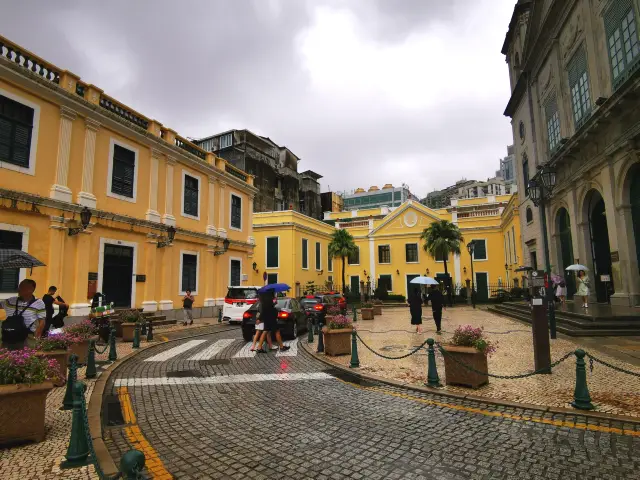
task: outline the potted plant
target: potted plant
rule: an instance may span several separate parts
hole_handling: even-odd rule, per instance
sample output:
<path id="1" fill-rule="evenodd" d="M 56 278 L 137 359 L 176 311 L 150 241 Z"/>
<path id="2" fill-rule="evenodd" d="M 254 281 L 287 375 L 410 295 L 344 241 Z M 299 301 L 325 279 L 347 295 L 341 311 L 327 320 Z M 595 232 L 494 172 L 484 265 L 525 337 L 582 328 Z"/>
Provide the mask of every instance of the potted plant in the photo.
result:
<path id="1" fill-rule="evenodd" d="M 488 370 L 487 357 L 494 353 L 496 349 L 496 345 L 486 339 L 482 328 L 475 328 L 471 325 L 459 326 L 455 331 L 450 344 L 443 344 L 446 382 L 447 384 L 468 386 L 474 389 L 488 383 Z M 475 370 L 469 370 L 465 365 Z"/>
<path id="2" fill-rule="evenodd" d="M 144 316 L 136 309 L 132 309 L 124 312 L 121 316 L 123 321 L 121 325 L 122 329 L 122 340 L 125 342 L 133 342 L 136 324 L 141 325 L 144 320 Z"/>
<path id="3" fill-rule="evenodd" d="M 351 320 L 342 315 L 335 315 L 332 319 L 322 330 L 324 337 L 325 354 L 332 356 L 350 354 L 351 352 L 351 333 L 353 329 Z"/>
<path id="4" fill-rule="evenodd" d="M 373 320 L 374 318 L 373 304 L 369 303 L 363 303 L 361 307 L 361 312 L 362 320 Z"/>
<path id="5" fill-rule="evenodd" d="M 90 340 L 97 340 L 98 329 L 88 318 L 80 323 L 64 327 L 64 332 L 78 338 L 80 340 L 71 344 L 69 348 L 69 354 L 76 354 L 78 357 L 77 364 L 86 364 L 87 361 L 89 344 Z"/>
<path id="6" fill-rule="evenodd" d="M 105 343 L 107 343 L 109 339 L 111 328 L 111 318 L 107 315 L 96 315 L 92 312 L 89 316 L 90 320 L 94 326 L 100 339 Z"/>
<path id="7" fill-rule="evenodd" d="M 54 386 L 62 386 L 66 383 L 66 379 L 68 360 L 70 354 L 68 349 L 72 343 L 76 343 L 80 341 L 79 337 L 66 333 L 60 333 L 58 334 L 52 334 L 36 340 L 36 346 L 37 354 L 45 358 L 56 361 L 58 368 L 58 373 L 57 378 L 53 379 Z"/>
<path id="8" fill-rule="evenodd" d="M 47 394 L 53 387 L 52 379 L 57 378 L 59 367 L 55 360 L 41 356 L 36 351 L 29 349 L 10 351 L 0 348 L 0 445 L 14 442 L 31 440 L 39 442 L 45 439 L 45 410 Z"/>
<path id="9" fill-rule="evenodd" d="M 382 315 L 382 301 L 378 299 L 375 299 L 373 302 L 373 312 L 374 316 L 381 315 Z"/>
<path id="10" fill-rule="evenodd" d="M 338 306 L 332 306 L 327 309 L 327 312 L 325 316 L 323 324 L 327 325 L 332 321 L 334 317 L 339 315 L 341 314 L 340 309 Z"/>

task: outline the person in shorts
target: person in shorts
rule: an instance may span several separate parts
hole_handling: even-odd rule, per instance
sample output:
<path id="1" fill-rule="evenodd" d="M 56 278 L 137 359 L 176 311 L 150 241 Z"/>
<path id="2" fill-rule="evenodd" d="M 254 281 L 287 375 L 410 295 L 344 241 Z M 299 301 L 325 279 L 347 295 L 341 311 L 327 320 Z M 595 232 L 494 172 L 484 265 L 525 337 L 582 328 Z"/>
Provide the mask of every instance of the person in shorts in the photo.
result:
<path id="1" fill-rule="evenodd" d="M 287 351 L 290 347 L 284 345 L 279 328 L 277 320 L 277 311 L 275 307 L 273 293 L 269 292 L 260 296 L 260 314 L 261 320 L 264 324 L 264 330 L 261 334 L 257 349 L 257 353 L 268 353 L 261 348 L 266 338 L 269 349 L 272 349 L 272 334 L 274 335 L 279 346 L 280 351 Z"/>
<path id="2" fill-rule="evenodd" d="M 0 309 L 5 310 L 7 317 L 17 314 L 21 314 L 23 318 L 25 327 L 29 330 L 29 334 L 23 342 L 13 343 L 8 343 L 3 337 L 2 347 L 11 350 L 20 350 L 26 346 L 31 347 L 35 346 L 35 339 L 40 338 L 44 332 L 46 315 L 46 311 L 44 302 L 34 296 L 36 286 L 36 282 L 31 279 L 26 279 L 19 283 L 18 291 L 18 295 L 13 297 L 0 301 Z"/>
<path id="3" fill-rule="evenodd" d="M 253 340 L 253 342 L 250 349 L 252 352 L 256 350 L 256 345 L 257 343 L 264 331 L 264 323 L 262 322 L 260 313 L 259 311 L 256 317 L 255 330 L 255 334 Z"/>
<path id="4" fill-rule="evenodd" d="M 186 290 L 185 295 L 183 298 L 183 304 L 184 320 L 183 324 L 185 327 L 189 321 L 189 325 L 193 325 L 193 318 L 192 307 L 195 299 L 192 295 L 190 290 Z"/>

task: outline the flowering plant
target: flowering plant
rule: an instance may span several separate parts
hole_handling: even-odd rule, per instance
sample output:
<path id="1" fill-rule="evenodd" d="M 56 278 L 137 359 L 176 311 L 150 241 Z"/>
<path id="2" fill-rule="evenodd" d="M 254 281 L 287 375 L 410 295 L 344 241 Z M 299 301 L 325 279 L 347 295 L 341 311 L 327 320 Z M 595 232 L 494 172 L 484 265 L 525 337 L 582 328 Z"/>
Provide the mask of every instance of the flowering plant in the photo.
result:
<path id="1" fill-rule="evenodd" d="M 97 326 L 92 323 L 91 320 L 83 320 L 81 323 L 68 326 L 63 329 L 65 333 L 85 339 L 90 338 L 98 334 L 98 330 Z"/>
<path id="2" fill-rule="evenodd" d="M 490 356 L 496 351 L 497 345 L 487 340 L 484 336 L 483 327 L 475 328 L 470 325 L 465 325 L 457 328 L 454 332 L 452 339 L 452 344 L 458 346 L 473 347 L 475 348 L 484 354 Z"/>
<path id="3" fill-rule="evenodd" d="M 72 344 L 82 342 L 84 339 L 74 334 L 68 333 L 62 333 L 58 334 L 52 334 L 42 338 L 37 339 L 36 345 L 36 349 L 40 351 L 46 351 L 44 352 L 59 350 L 65 350 Z"/>
<path id="4" fill-rule="evenodd" d="M 328 325 L 329 329 L 347 329 L 352 327 L 352 323 L 350 319 L 343 315 L 336 315 L 330 320 Z"/>
<path id="5" fill-rule="evenodd" d="M 371 303 L 366 302 L 361 305 L 361 309 L 362 308 L 368 309 L 373 308 L 373 304 Z"/>
<path id="6" fill-rule="evenodd" d="M 327 315 L 331 316 L 335 316 L 340 315 L 340 308 L 336 306 L 332 306 L 327 309 Z"/>
<path id="7" fill-rule="evenodd" d="M 59 368 L 58 364 L 55 360 L 40 356 L 38 356 L 36 351 L 26 348 L 21 350 L 11 351 L 4 349 L 0 349 L 0 385 L 25 384 L 36 384 L 41 383 L 47 380 L 56 379 L 58 375 Z"/>

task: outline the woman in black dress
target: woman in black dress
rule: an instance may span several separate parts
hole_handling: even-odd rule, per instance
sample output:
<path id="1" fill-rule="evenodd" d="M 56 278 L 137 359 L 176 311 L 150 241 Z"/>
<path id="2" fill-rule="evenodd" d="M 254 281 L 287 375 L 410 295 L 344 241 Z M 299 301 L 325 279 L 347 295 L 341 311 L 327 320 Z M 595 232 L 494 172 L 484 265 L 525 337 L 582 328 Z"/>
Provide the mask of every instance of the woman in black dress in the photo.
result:
<path id="1" fill-rule="evenodd" d="M 416 326 L 416 333 L 422 333 L 421 324 L 422 326 L 422 300 L 419 288 L 416 287 L 413 292 L 408 301 L 410 309 L 411 319 L 411 324 Z"/>
<path id="2" fill-rule="evenodd" d="M 290 347 L 284 345 L 282 339 L 278 324 L 277 317 L 278 313 L 275 307 L 273 293 L 269 292 L 260 296 L 260 313 L 261 319 L 264 324 L 264 330 L 260 338 L 257 348 L 257 353 L 267 353 L 262 348 L 263 343 L 266 339 L 269 350 L 272 348 L 272 335 L 274 335 L 279 347 L 280 351 L 287 351 Z"/>

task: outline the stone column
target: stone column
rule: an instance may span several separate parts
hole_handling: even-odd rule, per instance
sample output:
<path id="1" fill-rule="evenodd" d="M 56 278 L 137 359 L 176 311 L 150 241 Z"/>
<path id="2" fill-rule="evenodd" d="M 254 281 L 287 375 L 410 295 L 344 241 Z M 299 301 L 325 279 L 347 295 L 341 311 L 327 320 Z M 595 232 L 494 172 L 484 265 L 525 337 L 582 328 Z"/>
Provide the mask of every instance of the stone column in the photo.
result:
<path id="1" fill-rule="evenodd" d="M 157 290 L 157 264 L 158 266 L 157 258 L 158 254 L 157 241 L 155 237 L 148 235 L 143 250 L 145 270 L 144 271 L 146 278 L 144 285 L 144 295 L 142 305 L 144 312 L 154 312 L 158 310 L 158 303 L 156 299 L 159 297 Z"/>
<path id="2" fill-rule="evenodd" d="M 159 161 L 161 154 L 157 149 L 151 149 L 150 179 L 149 198 L 149 206 L 145 216 L 146 220 L 160 223 L 161 217 L 158 211 L 158 179 Z M 172 171 L 173 167 L 171 167 Z"/>
<path id="3" fill-rule="evenodd" d="M 96 208 L 96 198 L 93 192 L 93 184 L 95 157 L 96 135 L 101 123 L 89 118 L 85 118 L 85 135 L 83 161 L 82 186 L 80 191 L 77 196 L 77 203 L 92 208 Z"/>
<path id="4" fill-rule="evenodd" d="M 175 286 L 172 267 L 175 260 L 173 257 L 177 254 L 172 245 L 168 245 L 161 249 L 160 248 L 161 254 L 157 257 L 161 266 L 161 270 L 160 295 L 159 310 L 165 311 L 173 309 L 173 302 L 172 298 L 176 297 L 178 291 Z M 177 279 L 179 283 L 181 279 Z"/>
<path id="5" fill-rule="evenodd" d="M 67 229 L 64 224 L 64 218 L 60 217 L 51 217 L 49 248 L 49 254 L 47 264 L 47 287 L 51 285 L 56 286 L 64 292 L 65 286 L 63 275 L 65 240 L 67 236 Z M 67 285 L 72 286 L 68 282 Z M 69 292 L 73 291 L 69 288 Z"/>
<path id="6" fill-rule="evenodd" d="M 215 305 L 215 287 L 216 283 L 214 266 L 215 258 L 213 252 L 213 245 L 208 245 L 202 257 L 202 271 L 203 285 L 202 294 L 204 298 L 204 302 L 203 303 L 204 307 L 211 307 Z"/>
<path id="7" fill-rule="evenodd" d="M 162 218 L 162 223 L 174 226 L 176 225 L 176 220 L 172 213 L 173 209 L 173 197 L 174 175 L 174 167 L 176 163 L 174 158 L 167 156 L 166 159 L 166 184 L 165 207 L 165 212 Z"/>
<path id="8" fill-rule="evenodd" d="M 602 176 L 603 196 L 607 221 L 608 236 L 610 245 L 610 252 L 618 252 L 617 258 L 612 258 L 612 268 L 611 277 L 616 292 L 611 297 L 611 303 L 619 305 L 629 305 L 629 278 L 622 275 L 622 266 L 628 264 L 628 250 L 625 248 L 620 248 L 618 239 L 623 237 L 619 237 L 623 230 L 620 224 L 621 223 L 616 211 L 615 196 L 614 190 L 616 183 L 614 168 L 613 163 L 613 159 L 609 157 L 607 166 L 603 169 Z"/>
<path id="9" fill-rule="evenodd" d="M 635 235 L 632 214 L 632 208 L 630 204 L 624 204 L 617 207 L 616 211 L 619 218 L 618 226 L 620 231 L 618 232 L 620 245 L 620 250 L 625 252 L 623 256 L 622 251 L 620 255 L 621 270 L 622 276 L 628 280 L 628 285 L 629 302 L 632 307 L 640 304 L 640 277 L 637 273 L 639 268 L 637 256 L 635 253 Z"/>
<path id="10" fill-rule="evenodd" d="M 209 176 L 208 205 L 208 224 L 206 228 L 206 234 L 216 236 L 217 232 L 215 225 L 215 188 L 216 178 L 212 176 Z"/>
<path id="11" fill-rule="evenodd" d="M 67 185 L 69 169 L 70 152 L 73 123 L 77 116 L 76 112 L 64 106 L 60 106 L 60 121 L 58 145 L 56 178 L 55 183 L 51 186 L 50 197 L 59 200 L 67 202 L 72 202 L 72 193 Z"/>
<path id="12" fill-rule="evenodd" d="M 218 227 L 217 231 L 219 236 L 225 238 L 227 237 L 227 232 L 225 228 L 224 228 L 227 223 L 227 216 L 225 210 L 225 203 L 226 183 L 222 181 L 219 181 L 219 193 L 220 191 L 219 200 L 219 210 Z"/>
<path id="13" fill-rule="evenodd" d="M 582 220 L 582 214 L 577 203 L 577 198 L 576 185 L 573 184 L 569 193 L 567 196 L 569 210 L 568 212 L 571 220 L 570 225 L 572 240 L 573 257 L 575 262 L 579 264 L 578 260 L 581 259 L 585 261 L 587 257 L 584 248 L 584 237 L 581 236 L 583 231 L 578 227 Z"/>

